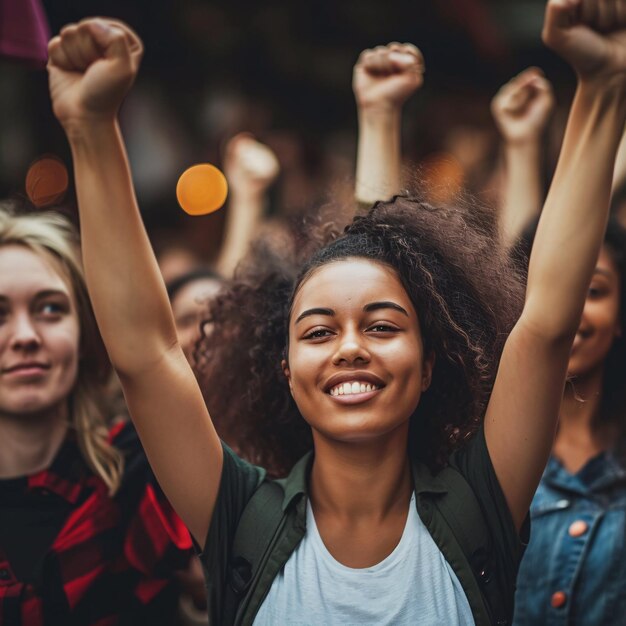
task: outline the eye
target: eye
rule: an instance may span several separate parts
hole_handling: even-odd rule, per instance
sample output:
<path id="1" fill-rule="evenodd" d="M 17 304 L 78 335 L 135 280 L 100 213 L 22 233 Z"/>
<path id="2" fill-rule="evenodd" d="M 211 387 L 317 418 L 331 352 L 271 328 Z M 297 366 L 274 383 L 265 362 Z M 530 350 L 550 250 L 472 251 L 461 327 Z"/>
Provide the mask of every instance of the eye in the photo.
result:
<path id="1" fill-rule="evenodd" d="M 591 286 L 588 291 L 587 296 L 590 299 L 596 299 L 601 297 L 605 294 L 606 290 L 604 288 L 595 286 Z"/>
<path id="2" fill-rule="evenodd" d="M 56 319 L 68 312 L 68 308 L 65 304 L 57 302 L 47 301 L 49 302 L 44 302 L 38 307 L 37 312 L 38 315 L 46 319 Z"/>
<path id="3" fill-rule="evenodd" d="M 303 336 L 303 339 L 322 339 L 327 337 L 331 335 L 331 333 L 328 329 L 322 328 L 317 328 L 310 331 Z"/>
<path id="4" fill-rule="evenodd" d="M 384 323 L 378 323 L 369 327 L 368 330 L 379 334 L 382 333 L 392 333 L 400 331 L 397 327 Z"/>

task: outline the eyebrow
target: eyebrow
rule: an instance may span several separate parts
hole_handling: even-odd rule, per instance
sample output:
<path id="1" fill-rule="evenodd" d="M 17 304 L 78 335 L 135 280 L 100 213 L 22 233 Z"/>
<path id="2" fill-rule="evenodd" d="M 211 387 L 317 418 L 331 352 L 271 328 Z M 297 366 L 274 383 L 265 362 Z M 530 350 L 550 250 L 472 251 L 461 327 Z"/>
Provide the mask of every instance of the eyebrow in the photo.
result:
<path id="1" fill-rule="evenodd" d="M 331 309 L 327 308 L 321 308 L 313 308 L 306 310 L 302 313 L 298 317 L 295 322 L 295 325 L 301 321 L 305 318 L 314 315 L 335 316 L 335 311 Z"/>
<path id="2" fill-rule="evenodd" d="M 370 312 L 382 309 L 393 309 L 409 317 L 408 313 L 402 306 L 390 301 L 381 301 L 367 304 L 363 308 L 363 312 Z M 305 318 L 314 315 L 320 315 L 333 317 L 335 314 L 335 310 L 328 308 L 322 308 L 319 307 L 306 310 L 298 316 L 295 322 L 295 325 Z"/>
<path id="3" fill-rule="evenodd" d="M 595 268 L 594 270 L 594 274 L 600 274 L 607 277 L 612 277 L 613 273 L 608 270 L 606 270 L 602 268 Z"/>
<path id="4" fill-rule="evenodd" d="M 37 292 L 33 299 L 38 300 L 53 296 L 62 296 L 68 299 L 70 298 L 69 294 L 62 290 L 49 289 Z M 5 295 L 0 293 L 0 301 L 9 301 L 9 298 Z"/>
<path id="5" fill-rule="evenodd" d="M 365 305 L 363 309 L 365 312 L 369 312 L 378 310 L 383 309 L 392 309 L 398 311 L 408 317 L 410 317 L 408 313 L 404 308 L 397 304 L 393 302 L 389 301 L 382 301 L 380 302 L 376 302 Z"/>

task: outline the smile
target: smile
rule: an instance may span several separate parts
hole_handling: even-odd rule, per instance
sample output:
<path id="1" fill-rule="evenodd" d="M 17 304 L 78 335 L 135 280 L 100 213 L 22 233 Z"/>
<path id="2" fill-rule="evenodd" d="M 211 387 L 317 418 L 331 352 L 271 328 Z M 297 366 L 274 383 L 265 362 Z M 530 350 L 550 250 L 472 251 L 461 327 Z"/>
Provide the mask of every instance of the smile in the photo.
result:
<path id="1" fill-rule="evenodd" d="M 346 382 L 340 383 L 331 388 L 328 393 L 332 396 L 336 397 L 339 396 L 345 396 L 361 394 L 379 390 L 380 386 L 366 382 L 360 381 L 348 381 Z"/>

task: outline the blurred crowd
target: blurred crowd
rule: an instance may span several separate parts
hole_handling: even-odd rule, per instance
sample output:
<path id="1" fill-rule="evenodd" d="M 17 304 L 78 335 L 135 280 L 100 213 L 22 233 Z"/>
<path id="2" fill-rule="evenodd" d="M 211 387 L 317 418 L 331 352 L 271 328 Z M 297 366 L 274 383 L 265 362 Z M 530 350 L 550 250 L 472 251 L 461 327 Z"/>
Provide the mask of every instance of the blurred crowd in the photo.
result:
<path id="1" fill-rule="evenodd" d="M 219 6 L 186 3 L 180 27 L 205 54 L 197 72 L 197 85 L 187 88 L 192 76 L 186 68 L 168 97 L 181 100 L 175 113 L 163 96 L 157 68 L 167 55 L 186 63 L 166 40 L 147 64 L 148 80 L 137 82 L 120 111 L 117 138 L 124 134 L 126 153 L 103 131 L 93 145 L 79 137 L 75 101 L 100 103 L 131 87 L 142 54 L 129 34 L 124 51 L 103 27 L 72 25 L 50 44 L 51 101 L 42 82 L 50 27 L 40 2 L 0 0 L 0 18 L 12 26 L 13 42 L 0 28 L 0 156 L 4 201 L 0 210 L 0 625 L 219 624 L 211 595 L 230 597 L 212 587 L 211 567 L 223 557 L 215 546 L 234 541 L 219 534 L 230 512 L 214 493 L 215 518 L 203 525 L 180 492 L 204 493 L 186 463 L 193 452 L 175 446 L 206 435 L 197 421 L 175 413 L 179 405 L 158 398 L 163 379 L 188 390 L 197 383 L 227 455 L 264 468 L 270 478 L 286 478 L 302 453 L 321 444 L 287 420 L 287 391 L 271 381 L 289 374 L 288 345 L 277 346 L 297 300 L 289 294 L 310 278 L 327 261 L 320 250 L 372 223 L 402 230 L 406 242 L 417 238 L 392 208 L 406 198 L 421 210 L 450 215 L 450 265 L 492 263 L 494 283 L 463 292 L 449 276 L 443 296 L 486 322 L 482 331 L 454 318 L 453 304 L 429 315 L 449 318 L 470 348 L 457 354 L 449 336 L 441 344 L 464 367 L 471 358 L 482 379 L 470 399 L 445 391 L 462 408 L 441 431 L 441 452 L 451 456 L 485 437 L 481 423 L 498 383 L 498 364 L 511 358 L 503 347 L 522 310 L 523 290 L 549 275 L 558 293 L 560 280 L 581 296 L 570 346 L 562 354 L 568 378 L 555 406 L 556 436 L 530 492 L 530 513 L 510 496 L 526 478 L 516 466 L 503 479 L 495 460 L 497 516 L 477 496 L 493 543 L 515 555 L 491 565 L 507 571 L 510 601 L 495 607 L 483 565 L 473 569 L 486 609 L 478 608 L 459 569 L 448 566 L 460 623 L 569 624 L 624 624 L 626 508 L 626 352 L 623 341 L 626 289 L 626 140 L 601 126 L 606 117 L 623 131 L 622 100 L 605 105 L 593 134 L 570 110 L 572 85 L 550 77 L 553 60 L 545 70 L 530 63 L 497 90 L 453 88 L 429 85 L 431 61 L 417 36 L 412 43 L 378 41 L 352 49 L 352 76 L 338 72 L 345 56 L 330 43 L 324 63 L 337 90 L 352 89 L 354 113 L 349 122 L 332 110 L 332 91 L 303 107 L 284 93 L 271 100 L 284 87 L 277 81 L 256 101 L 237 81 L 263 82 L 255 73 L 270 58 L 288 75 L 296 66 L 305 74 L 306 55 L 288 59 L 281 46 L 256 60 L 229 25 L 230 13 Z M 192 219 L 174 206 L 175 175 L 191 164 L 190 159 L 218 164 L 229 184 L 224 210 Z M 582 223 L 553 208 L 568 203 L 588 160 L 590 194 L 605 183 L 610 201 L 607 233 L 590 218 L 589 233 L 599 233 L 585 249 Z M 43 135 L 55 146 L 64 138 L 56 116 L 70 141 L 55 158 L 73 172 L 60 194 L 42 198 L 26 179 Z M 426 16 L 454 32 L 460 15 L 466 16 L 468 36 L 479 56 L 506 51 L 506 38 L 485 26 L 481 48 L 473 25 L 486 8 L 469 1 L 446 3 L 455 20 L 431 7 Z M 133 75 L 121 89 L 105 84 L 92 100 L 80 95 L 88 69 L 99 59 L 126 59 Z M 194 375 L 185 379 L 187 364 L 158 377 L 159 363 L 141 339 L 125 340 L 130 328 L 159 328 L 162 353 L 179 345 Z M 245 71 L 215 91 L 202 81 L 234 48 Z M 100 285 L 129 283 L 138 297 L 153 292 L 156 282 L 172 308 L 162 311 L 157 296 L 142 308 Z M 165 444 L 138 418 L 159 404 L 175 425 Z M 611 22 L 601 26 L 583 14 L 582 23 L 596 34 L 614 33 L 626 58 L 621 2 Z M 133 183 L 144 210 L 115 230 L 104 227 L 126 201 L 134 207 Z M 579 288 L 565 269 L 587 260 L 590 268 Z M 319 127 L 300 129 L 293 123 L 318 106 Z M 290 28 L 275 6 L 266 16 L 274 28 Z M 136 6 L 119 13 L 142 34 Z M 79 222 L 90 252 L 85 248 L 86 279 L 80 255 Z M 192 93 L 202 98 L 188 119 L 183 116 Z M 265 602 L 254 623 L 279 623 L 269 616 Z M 548 44 L 579 72 L 579 66 L 555 43 Z M 546 355 L 540 350 L 528 357 L 540 370 Z M 526 436 L 512 424 L 507 445 Z M 214 489 L 235 493 L 222 474 Z M 281 590 L 273 584 L 270 599 L 282 608 Z M 424 218 L 424 234 L 445 227 Z M 64 12 L 50 12 L 54 35 Z M 417 258 L 431 255 L 429 233 Z M 202 137 L 203 149 L 190 140 L 190 128 Z M 21 111 L 24 93 L 38 103 Z M 142 214 L 148 230 L 134 232 Z M 561 264 L 550 265 L 552 253 L 562 255 Z M 500 293 L 511 301 L 488 303 Z M 275 420 L 259 416 L 270 407 Z M 494 469 L 479 480 L 489 484 Z M 31 114 L 49 108 L 41 120 Z"/>

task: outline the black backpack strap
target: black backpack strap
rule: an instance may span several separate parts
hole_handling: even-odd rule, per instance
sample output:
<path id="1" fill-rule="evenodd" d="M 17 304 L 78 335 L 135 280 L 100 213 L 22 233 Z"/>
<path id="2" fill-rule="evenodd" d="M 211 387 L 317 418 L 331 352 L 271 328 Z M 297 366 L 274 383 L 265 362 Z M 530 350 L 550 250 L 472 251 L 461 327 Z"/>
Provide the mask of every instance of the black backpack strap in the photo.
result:
<path id="1" fill-rule="evenodd" d="M 472 488 L 458 471 L 451 467 L 446 467 L 438 476 L 449 491 L 437 500 L 437 505 L 448 523 L 471 567 L 494 624 L 504 625 L 509 623 L 510 618 L 506 604 L 503 600 L 502 590 L 499 589 L 495 569 L 496 565 L 492 542 L 481 507 Z"/>
<path id="2" fill-rule="evenodd" d="M 238 606 L 249 590 L 251 581 L 255 579 L 261 564 L 283 517 L 282 505 L 283 499 L 283 489 L 275 481 L 264 481 L 254 493 L 244 509 L 234 536 L 232 554 L 223 604 L 222 625 L 226 626 L 235 623 Z"/>

